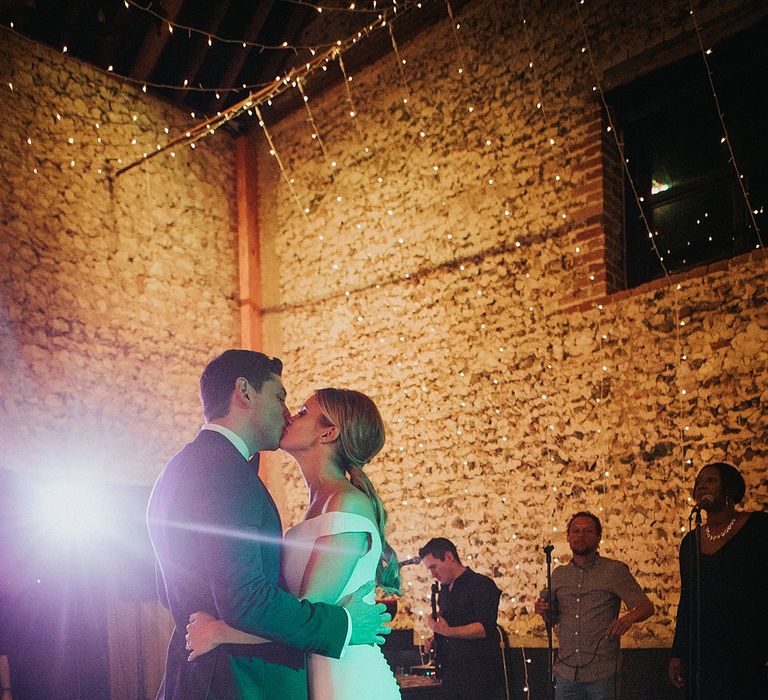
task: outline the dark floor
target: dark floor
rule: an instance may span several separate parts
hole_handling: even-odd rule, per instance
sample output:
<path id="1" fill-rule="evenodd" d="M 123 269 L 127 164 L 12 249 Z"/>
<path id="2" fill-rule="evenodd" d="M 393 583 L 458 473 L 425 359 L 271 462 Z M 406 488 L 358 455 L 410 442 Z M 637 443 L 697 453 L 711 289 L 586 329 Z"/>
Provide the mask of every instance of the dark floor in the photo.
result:
<path id="1" fill-rule="evenodd" d="M 669 683 L 665 672 L 670 653 L 669 649 L 627 649 L 622 652 L 622 700 L 681 700 L 682 694 Z M 548 700 L 547 671 L 547 650 L 540 648 L 508 648 L 505 653 L 511 700 Z M 393 630 L 384 647 L 384 653 L 394 671 L 406 670 L 421 663 L 417 648 L 412 645 L 412 630 Z M 402 689 L 403 700 L 441 700 L 442 696 L 438 687 L 407 687 Z M 524 691 L 526 684 L 530 691 L 530 695 Z M 523 660 L 530 659 L 530 664 Z"/>

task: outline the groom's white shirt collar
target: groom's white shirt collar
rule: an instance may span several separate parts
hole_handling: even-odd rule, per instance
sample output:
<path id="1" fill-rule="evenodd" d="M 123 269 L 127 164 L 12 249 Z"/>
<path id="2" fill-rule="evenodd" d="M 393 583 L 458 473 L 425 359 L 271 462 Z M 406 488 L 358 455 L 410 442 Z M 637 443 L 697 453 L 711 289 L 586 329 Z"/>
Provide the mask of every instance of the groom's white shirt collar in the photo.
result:
<path id="1" fill-rule="evenodd" d="M 229 429 L 221 425 L 213 423 L 207 423 L 202 426 L 201 430 L 209 430 L 220 433 L 230 441 L 246 460 L 250 459 L 251 455 L 246 444 L 242 438 Z"/>

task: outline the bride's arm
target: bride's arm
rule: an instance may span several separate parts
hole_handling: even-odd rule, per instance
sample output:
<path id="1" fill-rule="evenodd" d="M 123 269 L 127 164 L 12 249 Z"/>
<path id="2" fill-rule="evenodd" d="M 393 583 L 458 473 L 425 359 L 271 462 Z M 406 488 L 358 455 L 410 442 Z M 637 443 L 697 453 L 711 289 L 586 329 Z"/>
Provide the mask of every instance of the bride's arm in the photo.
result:
<path id="1" fill-rule="evenodd" d="M 350 578 L 359 559 L 370 549 L 371 541 L 370 534 L 364 531 L 350 531 L 317 538 L 305 569 L 298 597 L 315 602 L 336 603 Z M 348 490 L 340 490 L 328 502 L 326 512 L 344 512 L 356 514 L 373 520 L 373 509 L 369 498 L 357 489 L 352 488 Z"/>
<path id="2" fill-rule="evenodd" d="M 256 644 L 267 643 L 269 640 L 234 629 L 222 620 L 214 617 L 207 613 L 198 611 L 190 616 L 190 621 L 186 628 L 187 649 L 191 651 L 188 660 L 192 661 L 202 655 L 211 651 L 221 644 L 227 643 L 238 644 Z"/>
<path id="3" fill-rule="evenodd" d="M 316 539 L 304 573 L 298 597 L 315 602 L 323 602 L 335 604 L 339 598 L 358 561 L 370 548 L 370 534 L 362 532 L 348 532 L 320 537 Z"/>

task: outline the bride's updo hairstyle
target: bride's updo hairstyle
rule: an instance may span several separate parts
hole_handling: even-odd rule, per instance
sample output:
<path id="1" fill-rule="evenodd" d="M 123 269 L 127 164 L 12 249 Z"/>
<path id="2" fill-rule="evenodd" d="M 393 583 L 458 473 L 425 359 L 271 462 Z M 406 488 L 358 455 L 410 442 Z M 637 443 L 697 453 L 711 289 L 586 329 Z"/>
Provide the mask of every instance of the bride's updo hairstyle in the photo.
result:
<path id="1" fill-rule="evenodd" d="M 338 428 L 337 464 L 347 473 L 351 483 L 371 500 L 380 537 L 383 544 L 382 558 L 376 572 L 377 583 L 385 591 L 400 593 L 400 576 L 395 552 L 385 539 L 387 512 L 373 484 L 363 471 L 363 467 L 383 448 L 386 439 L 384 422 L 374 402 L 363 393 L 349 389 L 325 388 L 314 392 L 325 422 Z"/>

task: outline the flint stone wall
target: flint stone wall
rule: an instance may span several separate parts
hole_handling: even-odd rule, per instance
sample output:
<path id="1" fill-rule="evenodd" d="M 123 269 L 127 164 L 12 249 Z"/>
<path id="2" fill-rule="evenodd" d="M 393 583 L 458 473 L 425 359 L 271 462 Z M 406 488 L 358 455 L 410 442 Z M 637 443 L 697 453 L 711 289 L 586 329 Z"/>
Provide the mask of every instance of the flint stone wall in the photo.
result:
<path id="1" fill-rule="evenodd" d="M 604 272 L 585 296 L 589 269 L 609 257 L 610 241 L 583 236 L 589 216 L 607 215 L 589 180 L 606 149 L 594 117 L 601 109 L 574 4 L 551 1 L 532 4 L 522 25 L 518 3 L 474 2 L 461 9 L 456 34 L 447 19 L 399 50 L 407 88 L 391 55 L 349 81 L 356 117 L 341 86 L 307 102 L 314 124 L 303 106 L 276 124 L 264 117 L 299 202 L 288 188 L 266 146 L 262 150 L 265 194 L 265 324 L 269 349 L 284 358 L 291 404 L 299 402 L 315 388 L 328 385 L 361 389 L 376 399 L 389 425 L 388 445 L 367 468 L 390 511 L 390 539 L 403 559 L 413 555 L 428 538 L 443 534 L 456 542 L 466 564 L 493 576 L 503 591 L 500 620 L 514 644 L 546 645 L 543 623 L 533 612 L 533 600 L 546 581 L 542 546 L 552 540 L 557 558 L 568 558 L 563 529 L 570 514 L 584 508 L 599 513 L 604 525 L 603 554 L 626 561 L 657 607 L 656 615 L 629 631 L 624 645 L 653 647 L 671 644 L 679 585 L 676 550 L 687 525 L 693 477 L 706 462 L 723 459 L 739 465 L 749 484 L 746 509 L 763 508 L 768 494 L 767 436 L 768 313 L 766 309 L 766 259 L 761 252 L 610 296 Z M 652 3 L 638 13 L 633 3 L 598 0 L 580 7 L 599 75 L 684 35 L 692 29 L 687 3 Z M 430 580 L 421 566 L 403 569 L 405 592 L 395 624 L 425 633 Z M 286 522 L 296 522 L 303 514 L 305 488 L 292 465 L 284 463 Z M 698 10 L 701 23 L 747 14 L 755 3 L 713 2 Z"/>
<path id="2" fill-rule="evenodd" d="M 200 369 L 213 354 L 240 341 L 234 160 L 231 138 L 222 132 L 174 155 L 161 155 L 119 176 L 117 171 L 179 135 L 193 122 L 189 114 L 169 107 L 132 86 L 3 30 L 0 39 L 0 189 L 3 199 L 0 220 L 0 408 L 4 468 L 123 483 L 151 484 L 168 458 L 193 434 L 202 422 L 196 388 Z"/>

